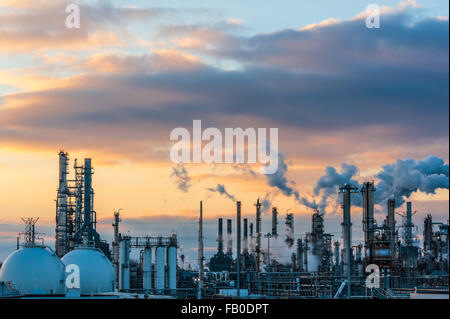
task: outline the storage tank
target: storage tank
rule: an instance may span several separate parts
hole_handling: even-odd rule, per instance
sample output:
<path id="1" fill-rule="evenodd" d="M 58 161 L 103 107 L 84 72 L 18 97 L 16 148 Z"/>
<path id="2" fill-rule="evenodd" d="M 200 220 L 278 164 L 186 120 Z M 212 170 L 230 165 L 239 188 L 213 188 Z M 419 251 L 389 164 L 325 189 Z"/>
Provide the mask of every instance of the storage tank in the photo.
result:
<path id="1" fill-rule="evenodd" d="M 162 293 L 165 288 L 165 256 L 166 248 L 161 246 L 158 246 L 156 250 L 156 287 L 155 287 L 158 291 L 158 292 Z"/>
<path id="2" fill-rule="evenodd" d="M 0 270 L 0 282 L 11 282 L 14 288 L 22 295 L 64 294 L 64 283 L 65 269 L 64 265 L 54 251 L 47 247 L 43 246 L 35 246 L 31 247 L 24 247 L 16 250 L 7 257 Z"/>
<path id="3" fill-rule="evenodd" d="M 174 246 L 170 246 L 168 249 L 168 287 L 171 291 L 176 289 L 176 276 L 177 256 L 177 248 Z"/>
<path id="4" fill-rule="evenodd" d="M 80 289 L 82 295 L 90 295 L 100 293 L 113 292 L 114 290 L 115 275 L 114 268 L 110 260 L 98 249 L 90 247 L 81 247 L 71 251 L 62 258 L 62 261 L 65 265 L 74 264 L 78 265 L 80 273 Z"/>

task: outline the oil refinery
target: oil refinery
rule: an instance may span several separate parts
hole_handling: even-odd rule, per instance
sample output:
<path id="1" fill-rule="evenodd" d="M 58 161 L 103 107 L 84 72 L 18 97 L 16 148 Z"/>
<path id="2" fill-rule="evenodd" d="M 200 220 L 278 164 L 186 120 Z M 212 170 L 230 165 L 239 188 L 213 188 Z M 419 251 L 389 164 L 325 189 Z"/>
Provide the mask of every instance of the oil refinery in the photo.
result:
<path id="1" fill-rule="evenodd" d="M 121 215 L 119 210 L 111 214 L 113 239 L 111 243 L 103 239 L 97 228 L 97 214 L 94 207 L 93 168 L 91 159 L 85 158 L 83 166 L 74 160 L 74 180 L 69 179 L 69 155 L 61 150 L 59 154 L 59 176 L 56 202 L 55 247 L 48 247 L 40 237 L 37 226 L 38 218 L 31 217 L 23 218 L 25 229 L 17 239 L 17 247 L 3 262 L 0 269 L 0 298 L 113 298 L 215 299 L 219 298 L 364 299 L 448 298 L 449 245 L 448 232 L 449 222 L 435 222 L 430 214 L 426 216 L 423 222 L 423 244 L 419 245 L 414 236 L 413 203 L 407 201 L 405 214 L 397 212 L 394 198 L 386 202 L 384 221 L 375 219 L 374 196 L 376 188 L 373 182 L 365 182 L 361 188 L 346 183 L 339 188 L 342 202 L 342 238 L 336 238 L 331 231 L 325 229 L 325 214 L 318 210 L 311 215 L 311 230 L 296 238 L 294 230 L 294 214 L 286 211 L 284 223 L 280 223 L 281 212 L 275 207 L 271 207 L 271 226 L 267 234 L 263 228 L 262 202 L 257 198 L 254 212 L 242 212 L 240 200 L 235 202 L 236 208 L 235 218 L 217 218 L 217 250 L 210 259 L 204 258 L 204 216 L 206 208 L 203 202 L 199 203 L 197 269 L 184 266 L 183 255 L 179 255 L 180 242 L 176 234 L 137 236 L 121 233 Z M 271 256 L 271 243 L 279 239 L 292 251 L 289 262 L 284 262 Z M 352 218 L 352 200 L 355 196 L 362 199 L 362 220 Z M 352 227 L 361 224 L 364 236 L 363 243 L 355 244 L 352 239 Z M 139 252 L 138 261 L 130 258 L 132 250 Z M 285 233 L 280 231 L 279 224 L 285 224 Z"/>

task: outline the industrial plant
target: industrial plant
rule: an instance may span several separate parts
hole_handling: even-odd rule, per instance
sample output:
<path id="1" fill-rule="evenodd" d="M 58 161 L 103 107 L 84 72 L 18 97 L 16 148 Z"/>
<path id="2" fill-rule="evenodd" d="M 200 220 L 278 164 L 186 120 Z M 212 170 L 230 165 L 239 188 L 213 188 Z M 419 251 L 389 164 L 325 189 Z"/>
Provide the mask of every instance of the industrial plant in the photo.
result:
<path id="1" fill-rule="evenodd" d="M 184 256 L 178 252 L 182 244 L 176 234 L 136 236 L 121 233 L 121 214 L 119 209 L 111 214 L 113 239 L 111 243 L 103 239 L 97 228 L 97 215 L 94 204 L 92 159 L 86 158 L 83 164 L 74 161 L 74 180 L 69 179 L 69 156 L 63 150 L 59 154 L 59 177 L 56 201 L 55 247 L 48 247 L 40 237 L 37 217 L 24 217 L 25 229 L 17 239 L 17 248 L 4 261 L 0 269 L 0 298 L 176 298 L 180 299 L 253 298 L 343 299 L 352 298 L 381 299 L 448 298 L 449 248 L 448 230 L 449 222 L 434 222 L 431 214 L 419 223 L 423 223 L 423 244 L 419 245 L 415 237 L 416 225 L 413 221 L 413 202 L 407 202 L 405 214 L 397 211 L 395 199 L 387 200 L 383 220 L 375 219 L 374 196 L 376 189 L 374 182 L 365 182 L 361 188 L 348 184 L 341 185 L 339 190 L 342 207 L 342 238 L 336 238 L 333 231 L 325 228 L 325 213 L 319 210 L 311 212 L 311 230 L 297 237 L 294 231 L 294 212 L 280 212 L 277 207 L 271 207 L 271 228 L 264 231 L 262 223 L 263 217 L 261 200 L 256 198 L 253 212 L 242 212 L 240 200 L 236 202 L 235 218 L 217 218 L 217 250 L 210 259 L 204 258 L 204 216 L 207 209 L 203 202 L 199 203 L 197 268 L 185 267 Z M 291 254 L 289 261 L 276 259 L 272 251 L 274 241 L 283 243 Z M 352 218 L 352 197 L 362 199 L 362 219 Z M 364 236 L 363 243 L 357 245 L 352 239 L 352 227 L 357 224 L 361 225 Z M 137 251 L 139 258 L 135 260 L 130 258 L 132 250 Z"/>

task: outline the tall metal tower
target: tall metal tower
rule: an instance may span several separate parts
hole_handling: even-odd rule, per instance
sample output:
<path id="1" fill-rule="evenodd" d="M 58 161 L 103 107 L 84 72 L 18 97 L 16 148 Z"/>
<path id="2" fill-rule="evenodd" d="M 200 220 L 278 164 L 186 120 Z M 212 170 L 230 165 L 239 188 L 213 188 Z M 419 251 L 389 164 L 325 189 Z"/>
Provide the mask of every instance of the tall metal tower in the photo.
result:
<path id="1" fill-rule="evenodd" d="M 351 193 L 357 193 L 358 189 L 355 187 L 346 183 L 344 186 L 340 187 L 339 192 L 343 194 L 343 217 L 342 228 L 344 247 L 344 256 L 343 260 L 344 264 L 344 270 L 347 274 L 347 297 L 351 297 L 351 259 L 352 261 L 351 252 L 351 225 L 352 227 L 351 218 Z"/>

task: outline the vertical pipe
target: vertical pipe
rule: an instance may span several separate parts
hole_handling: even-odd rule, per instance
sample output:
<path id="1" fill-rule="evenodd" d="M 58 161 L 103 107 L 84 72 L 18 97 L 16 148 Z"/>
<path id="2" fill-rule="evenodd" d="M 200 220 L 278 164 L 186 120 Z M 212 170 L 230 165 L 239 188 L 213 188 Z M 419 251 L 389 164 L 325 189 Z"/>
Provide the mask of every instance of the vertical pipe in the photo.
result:
<path id="1" fill-rule="evenodd" d="M 240 281 L 241 261 L 241 202 L 237 200 L 237 256 L 236 260 L 237 266 L 237 296 L 239 299 L 240 295 Z"/>
<path id="2" fill-rule="evenodd" d="M 143 288 L 144 290 L 148 290 L 152 288 L 151 273 L 151 264 L 152 254 L 151 247 L 145 247 L 144 249 L 143 264 Z"/>
<path id="3" fill-rule="evenodd" d="M 202 298 L 203 284 L 203 212 L 202 201 L 200 201 L 200 211 L 199 224 L 198 253 L 199 278 L 198 287 L 198 293 L 197 298 L 200 299 Z"/>

